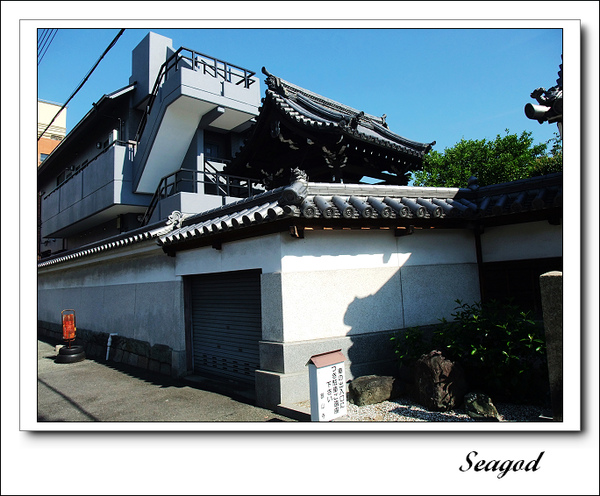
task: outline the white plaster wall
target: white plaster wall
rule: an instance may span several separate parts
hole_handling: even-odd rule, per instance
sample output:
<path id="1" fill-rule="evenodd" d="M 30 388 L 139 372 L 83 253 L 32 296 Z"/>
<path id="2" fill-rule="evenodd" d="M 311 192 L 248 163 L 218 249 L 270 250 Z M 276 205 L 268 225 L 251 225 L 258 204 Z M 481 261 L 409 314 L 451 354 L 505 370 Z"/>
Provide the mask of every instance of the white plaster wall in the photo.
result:
<path id="1" fill-rule="evenodd" d="M 397 239 L 390 230 L 351 231 L 337 230 L 310 231 L 306 230 L 304 239 L 296 239 L 288 235 L 282 238 L 282 256 L 281 269 L 283 273 L 296 272 L 331 270 L 342 270 L 356 268 L 399 267 L 405 263 L 410 254 L 397 252 Z"/>
<path id="2" fill-rule="evenodd" d="M 539 222 L 486 228 L 481 237 L 483 262 L 489 262 L 524 259 L 558 257 L 562 256 L 562 225 L 552 225 L 545 221 Z"/>
<path id="3" fill-rule="evenodd" d="M 283 341 L 288 342 L 328 338 L 403 328 L 402 294 L 399 269 L 395 267 L 379 267 L 381 268 L 340 269 L 313 271 L 302 271 L 282 274 L 283 322 Z"/>
<path id="4" fill-rule="evenodd" d="M 374 231 L 305 231 L 305 239 L 282 238 L 282 269 L 283 335 L 285 342 L 337 337 L 435 323 L 442 317 L 449 317 L 455 306 L 455 298 L 470 302 L 480 299 L 474 240 L 471 232 L 450 230 L 417 230 L 410 236 L 396 237 L 388 230 Z"/>
<path id="5" fill-rule="evenodd" d="M 175 258 L 175 275 L 180 276 L 261 268 L 267 288 L 263 288 L 263 338 L 277 341 L 294 342 L 392 330 L 410 326 L 434 323 L 441 317 L 450 317 L 457 298 L 472 302 L 480 298 L 473 236 L 470 232 L 450 230 L 417 230 L 410 236 L 396 237 L 388 230 L 320 230 L 305 232 L 305 239 L 295 239 L 284 233 L 224 243 L 221 250 L 206 247 L 178 252 Z"/>
<path id="6" fill-rule="evenodd" d="M 175 258 L 176 262 L 175 272 L 177 276 L 234 271 L 252 269 L 262 269 L 263 273 L 272 273 L 281 271 L 281 237 L 284 235 L 275 234 L 254 238 L 224 243 L 220 251 L 209 246 L 178 252 Z"/>
<path id="7" fill-rule="evenodd" d="M 465 230 L 424 229 L 415 231 L 413 235 L 397 237 L 398 252 L 409 254 L 404 265 L 409 266 L 417 266 L 439 264 L 454 264 L 477 263 L 474 235 L 471 231 Z"/>
<path id="8" fill-rule="evenodd" d="M 149 241 L 150 251 L 142 248 L 128 250 L 127 248 L 81 258 L 70 262 L 47 267 L 38 271 L 38 289 L 51 289 L 59 285 L 64 288 L 86 286 L 99 286 L 129 284 L 139 284 L 157 282 L 171 282 L 181 280 L 175 274 L 174 267 L 175 263 L 174 259 L 165 255 L 159 247 L 152 245 L 153 241 Z"/>
<path id="9" fill-rule="evenodd" d="M 476 263 L 476 255 L 473 234 L 464 230 L 439 230 L 428 229 L 415 231 L 412 235 L 397 237 L 389 230 L 331 230 L 305 231 L 305 239 L 295 239 L 288 236 L 282 237 L 282 272 L 289 272 L 359 268 L 380 267 L 398 267 L 416 265 Z"/>

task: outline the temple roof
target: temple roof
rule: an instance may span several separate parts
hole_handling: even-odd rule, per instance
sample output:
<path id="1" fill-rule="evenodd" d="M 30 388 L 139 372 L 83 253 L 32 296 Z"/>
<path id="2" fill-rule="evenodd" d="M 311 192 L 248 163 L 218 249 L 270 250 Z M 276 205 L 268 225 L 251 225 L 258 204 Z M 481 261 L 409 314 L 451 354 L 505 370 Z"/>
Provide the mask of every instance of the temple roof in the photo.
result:
<path id="1" fill-rule="evenodd" d="M 310 182 L 304 173 L 296 170 L 287 185 L 194 215 L 185 215 L 174 211 L 166 223 L 157 223 L 67 252 L 37 264 L 39 268 L 46 267 L 103 252 L 122 248 L 147 240 L 153 240 L 171 255 L 178 250 L 208 245 L 217 248 L 224 242 L 278 232 L 288 231 L 294 237 L 302 237 L 305 229 L 330 229 L 389 230 L 398 235 L 409 234 L 415 229 L 461 229 L 537 221 L 560 222 L 562 217 L 562 172 L 543 176 L 478 188 L 476 179 L 472 178 L 467 188 L 447 188 L 388 185 L 344 184 Z"/>
<path id="2" fill-rule="evenodd" d="M 546 176 L 479 188 L 474 177 L 468 188 L 447 188 L 376 185 L 318 183 L 309 182 L 301 175 L 289 185 L 184 219 L 179 228 L 159 236 L 158 242 L 167 252 L 208 244 L 217 245 L 221 242 L 290 229 L 292 236 L 299 237 L 302 229 L 390 229 L 404 234 L 414 228 L 472 228 L 476 225 L 498 225 L 545 220 L 558 224 L 562 216 L 562 172 Z"/>
<path id="3" fill-rule="evenodd" d="M 410 140 L 392 132 L 388 127 L 384 116 L 378 118 L 304 89 L 274 76 L 263 68 L 268 88 L 257 121 L 243 147 L 225 169 L 227 173 L 251 177 L 264 181 L 267 187 L 272 188 L 286 184 L 290 171 L 294 168 L 305 170 L 314 181 L 359 183 L 364 176 L 383 181 L 387 184 L 407 184 L 407 173 L 421 167 L 424 154 L 436 143 L 422 143 Z"/>

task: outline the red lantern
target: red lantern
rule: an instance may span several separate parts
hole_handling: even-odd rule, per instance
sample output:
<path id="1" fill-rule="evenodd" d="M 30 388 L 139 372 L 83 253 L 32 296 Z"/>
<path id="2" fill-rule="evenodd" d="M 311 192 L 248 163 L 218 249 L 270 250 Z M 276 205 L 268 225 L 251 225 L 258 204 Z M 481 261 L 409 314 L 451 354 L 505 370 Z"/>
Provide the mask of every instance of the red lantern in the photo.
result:
<path id="1" fill-rule="evenodd" d="M 62 318 L 63 334 L 63 339 L 68 342 L 69 347 L 71 342 L 75 339 L 76 330 L 75 319 L 75 310 L 63 310 L 61 313 Z"/>

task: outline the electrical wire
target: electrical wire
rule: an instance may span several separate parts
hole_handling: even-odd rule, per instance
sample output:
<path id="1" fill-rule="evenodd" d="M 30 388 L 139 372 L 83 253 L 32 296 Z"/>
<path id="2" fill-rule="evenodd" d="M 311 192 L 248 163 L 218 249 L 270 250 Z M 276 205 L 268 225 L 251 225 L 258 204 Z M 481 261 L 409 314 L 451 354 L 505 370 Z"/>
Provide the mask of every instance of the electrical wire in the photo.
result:
<path id="1" fill-rule="evenodd" d="M 38 55 L 40 51 L 39 49 L 39 45 L 40 46 L 44 43 L 48 36 L 50 32 L 50 30 L 46 29 L 41 29 L 40 32 L 41 36 L 38 36 Z"/>
<path id="2" fill-rule="evenodd" d="M 39 59 L 41 54 L 44 50 L 51 34 L 54 30 L 51 30 L 45 29 L 41 31 L 41 36 L 39 37 L 38 44 L 38 61 Z"/>
<path id="3" fill-rule="evenodd" d="M 89 78 L 100 62 L 108 52 L 114 46 L 125 30 L 126 29 L 121 29 L 117 35 L 112 41 L 94 65 L 81 82 L 75 91 L 71 95 L 65 103 L 58 111 L 52 119 L 48 125 L 38 138 L 38 142 L 41 139 L 57 117 L 67 105 L 70 101 L 79 91 L 85 83 Z"/>
<path id="4" fill-rule="evenodd" d="M 52 33 L 46 45 L 44 52 L 43 52 L 39 61 L 38 64 L 39 65 L 43 59 L 53 41 L 56 35 L 58 30 L 56 28 Z"/>
<path id="5" fill-rule="evenodd" d="M 40 58 L 39 50 L 38 53 L 38 67 L 41 62 L 52 42 L 57 33 L 58 29 L 52 29 L 54 30 L 50 30 L 47 40 L 48 40 L 46 44 L 45 45 L 45 50 L 42 46 L 43 53 Z"/>
<path id="6" fill-rule="evenodd" d="M 46 29 L 42 29 L 40 33 L 41 33 L 39 37 L 38 38 L 38 50 L 37 54 L 38 60 L 38 64 L 39 66 L 40 55 L 43 51 L 49 34 L 50 34 L 50 31 Z"/>

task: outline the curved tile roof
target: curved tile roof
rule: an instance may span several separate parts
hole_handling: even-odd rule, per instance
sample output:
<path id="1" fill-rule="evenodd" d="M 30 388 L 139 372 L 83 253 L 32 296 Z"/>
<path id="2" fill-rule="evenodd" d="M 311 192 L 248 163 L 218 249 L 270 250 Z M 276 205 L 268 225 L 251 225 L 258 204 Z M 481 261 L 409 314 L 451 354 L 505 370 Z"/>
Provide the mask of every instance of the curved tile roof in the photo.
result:
<path id="1" fill-rule="evenodd" d="M 154 239 L 167 252 L 204 240 L 208 243 L 227 233 L 238 236 L 263 234 L 251 229 L 269 225 L 279 230 L 288 230 L 290 220 L 297 220 L 300 224 L 338 228 L 383 227 L 387 228 L 417 226 L 466 228 L 478 221 L 484 224 L 489 221 L 499 224 L 534 220 L 562 216 L 562 173 L 479 188 L 473 179 L 468 188 L 446 188 L 309 182 L 301 171 L 295 171 L 295 179 L 291 184 L 194 215 L 186 216 L 174 211 L 166 224 L 156 224 L 150 228 L 140 229 L 111 238 L 39 263 L 40 268 L 111 250 L 122 248 L 146 240 Z"/>
<path id="2" fill-rule="evenodd" d="M 332 226 L 359 225 L 367 221 L 380 221 L 387 225 L 403 226 L 415 223 L 428 224 L 443 227 L 449 219 L 470 221 L 480 219 L 503 217 L 517 213 L 538 211 L 562 207 L 562 173 L 550 177 L 520 181 L 478 189 L 475 184 L 468 188 L 437 188 L 379 185 L 312 183 L 301 179 L 293 182 L 290 186 L 259 195 L 260 201 L 254 198 L 252 207 L 244 206 L 245 201 L 238 202 L 238 209 L 224 208 L 215 210 L 211 216 L 203 215 L 199 220 L 194 216 L 184 220 L 186 226 L 159 236 L 158 243 L 163 246 L 175 245 L 186 241 L 288 219 L 297 218 L 308 222 L 322 218 Z"/>
<path id="3" fill-rule="evenodd" d="M 386 124 L 385 116 L 376 117 L 309 91 L 272 75 L 262 68 L 267 77 L 267 89 L 255 123 L 249 132 L 249 136 L 226 169 L 227 173 L 257 177 L 269 187 L 280 186 L 285 179 L 281 175 L 296 167 L 309 171 L 312 177 L 320 181 L 336 182 L 342 179 L 347 182 L 360 182 L 362 177 L 371 177 L 383 180 L 390 184 L 407 184 L 407 171 L 419 169 L 422 165 L 423 157 L 435 143 L 423 143 L 410 140 L 391 131 Z"/>
<path id="4" fill-rule="evenodd" d="M 42 268 L 65 262 L 72 261 L 84 257 L 121 248 L 142 242 L 146 240 L 155 239 L 177 227 L 171 217 L 166 226 L 163 224 L 153 229 L 136 230 L 98 242 L 90 244 L 81 248 L 67 252 L 55 257 L 39 262 L 37 267 Z"/>
<path id="5" fill-rule="evenodd" d="M 398 150 L 421 158 L 435 143 L 422 143 L 407 139 L 389 130 L 385 121 L 384 117 L 376 117 L 338 103 L 299 87 L 281 79 L 269 75 L 267 82 L 269 88 L 266 93 L 266 99 L 271 99 L 280 110 L 299 123 L 318 128 L 330 128 L 366 141 L 372 141 L 378 145 Z"/>

